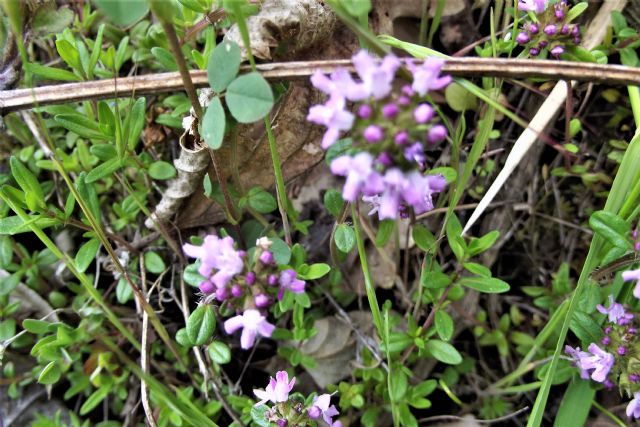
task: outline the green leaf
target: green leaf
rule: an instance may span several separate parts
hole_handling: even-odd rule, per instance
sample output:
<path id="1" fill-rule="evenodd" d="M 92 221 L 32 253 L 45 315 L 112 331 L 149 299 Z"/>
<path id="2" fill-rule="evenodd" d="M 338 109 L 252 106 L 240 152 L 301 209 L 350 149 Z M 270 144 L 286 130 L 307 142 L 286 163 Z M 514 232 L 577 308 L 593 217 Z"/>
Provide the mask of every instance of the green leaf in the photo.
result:
<path id="1" fill-rule="evenodd" d="M 181 346 L 186 347 L 191 347 L 194 345 L 190 341 L 187 334 L 186 328 L 180 328 L 176 333 L 176 340 Z"/>
<path id="2" fill-rule="evenodd" d="M 264 214 L 272 212 L 278 208 L 277 202 L 275 198 L 269 193 L 265 191 L 259 187 L 252 187 L 247 194 L 247 199 L 250 206 L 257 211 Z"/>
<path id="3" fill-rule="evenodd" d="M 122 276 L 118 281 L 116 288 L 116 297 L 117 301 L 121 304 L 126 304 L 129 300 L 133 299 L 134 293 L 132 288 L 126 280 Z"/>
<path id="4" fill-rule="evenodd" d="M 326 191 L 323 198 L 324 205 L 328 212 L 337 218 L 340 214 L 344 206 L 344 201 L 339 191 L 332 188 Z"/>
<path id="5" fill-rule="evenodd" d="M 215 363 L 220 364 L 226 364 L 230 362 L 231 358 L 231 353 L 230 349 L 227 344 L 219 341 L 212 341 L 207 348 L 209 354 L 211 358 Z"/>
<path id="6" fill-rule="evenodd" d="M 436 312 L 435 319 L 435 325 L 438 335 L 441 339 L 445 341 L 449 341 L 453 335 L 454 329 L 454 324 L 453 320 L 449 314 L 441 309 Z"/>
<path id="7" fill-rule="evenodd" d="M 356 242 L 355 234 L 354 230 L 350 225 L 344 224 L 340 224 L 336 229 L 334 235 L 334 240 L 337 248 L 342 252 L 347 253 L 352 250 Z"/>
<path id="8" fill-rule="evenodd" d="M 272 244 L 270 248 L 275 260 L 276 264 L 281 265 L 287 265 L 291 258 L 291 250 L 289 246 L 281 239 L 277 238 L 270 238 Z"/>
<path id="9" fill-rule="evenodd" d="M 612 212 L 602 211 L 597 211 L 592 214 L 589 220 L 590 227 L 599 235 L 614 246 L 624 248 L 628 247 L 630 244 L 627 238 L 630 228 L 628 224 L 621 218 Z"/>
<path id="10" fill-rule="evenodd" d="M 462 357 L 458 351 L 450 344 L 446 342 L 438 340 L 429 340 L 425 345 L 425 349 L 436 359 L 444 363 L 454 365 L 458 364 L 462 362 Z"/>
<path id="11" fill-rule="evenodd" d="M 496 278 L 486 277 L 465 277 L 460 280 L 460 284 L 467 287 L 483 293 L 501 293 L 509 291 L 510 287 L 509 284 L 503 281 Z"/>
<path id="12" fill-rule="evenodd" d="M 59 114 L 54 117 L 54 121 L 63 127 L 73 132 L 82 137 L 89 139 L 106 140 L 110 140 L 112 136 L 104 134 L 101 130 L 98 123 L 80 114 Z"/>
<path id="13" fill-rule="evenodd" d="M 435 271 L 429 272 L 424 272 L 421 278 L 421 284 L 428 289 L 440 289 L 445 287 L 451 284 L 451 278 L 447 275 L 441 272 Z"/>
<path id="14" fill-rule="evenodd" d="M 201 282 L 205 280 L 205 279 L 198 271 L 199 266 L 199 262 L 197 262 L 187 266 L 184 271 L 183 276 L 184 281 L 191 286 L 197 287 Z"/>
<path id="15" fill-rule="evenodd" d="M 389 392 L 389 397 L 392 402 L 397 402 L 401 401 L 404 397 L 407 391 L 408 387 L 408 380 L 407 376 L 404 372 L 400 370 L 396 370 L 393 374 L 391 378 Z"/>
<path id="16" fill-rule="evenodd" d="M 213 334 L 215 328 L 216 322 L 215 314 L 211 305 L 205 304 L 207 305 L 201 305 L 193 311 L 187 320 L 186 325 L 187 336 L 188 336 L 190 342 L 195 346 L 203 345 Z"/>
<path id="17" fill-rule="evenodd" d="M 457 171 L 450 167 L 440 167 L 432 169 L 428 172 L 428 175 L 441 175 L 444 177 L 447 184 L 451 184 L 456 182 L 458 175 Z"/>
<path id="18" fill-rule="evenodd" d="M 148 5 L 146 0 L 129 0 L 125 1 L 121 0 L 92 0 L 104 14 L 116 25 L 124 27 L 128 26 L 138 21 L 148 13 Z"/>
<path id="19" fill-rule="evenodd" d="M 396 223 L 394 220 L 386 219 L 379 223 L 378 231 L 376 236 L 375 243 L 376 247 L 381 247 L 387 244 L 395 229 Z"/>
<path id="20" fill-rule="evenodd" d="M 445 90 L 445 97 L 448 105 L 456 112 L 463 112 L 467 110 L 475 110 L 477 107 L 477 97 L 470 92 L 458 83 L 453 82 Z"/>
<path id="21" fill-rule="evenodd" d="M 472 238 L 469 244 L 468 249 L 469 256 L 473 256 L 485 251 L 493 246 L 495 242 L 496 242 L 500 235 L 498 231 L 494 230 L 494 231 L 488 233 L 480 238 Z"/>
<path id="22" fill-rule="evenodd" d="M 53 361 L 47 364 L 43 369 L 40 374 L 38 378 L 38 383 L 46 385 L 54 384 L 60 379 L 61 375 L 61 371 L 59 366 L 57 362 Z"/>
<path id="23" fill-rule="evenodd" d="M 160 274 L 166 269 L 166 265 L 162 259 L 157 253 L 152 251 L 149 251 L 144 253 L 144 265 L 146 270 L 152 273 L 156 274 Z"/>
<path id="24" fill-rule="evenodd" d="M 471 262 L 463 263 L 463 267 L 468 271 L 476 275 L 486 277 L 491 277 L 492 275 L 491 270 L 483 265 L 481 264 Z"/>
<path id="25" fill-rule="evenodd" d="M 79 81 L 82 79 L 75 74 L 69 71 L 62 69 L 53 67 L 43 66 L 36 63 L 26 63 L 25 66 L 25 70 L 35 75 L 42 77 L 46 79 L 62 81 Z"/>
<path id="26" fill-rule="evenodd" d="M 227 88 L 225 100 L 230 112 L 237 121 L 241 123 L 252 123 L 266 116 L 270 111 L 274 103 L 274 98 L 272 90 L 266 80 L 258 72 L 253 72 L 236 78 Z"/>
<path id="27" fill-rule="evenodd" d="M 315 280 L 320 278 L 324 276 L 330 272 L 331 268 L 330 266 L 324 263 L 317 263 L 309 266 L 304 273 L 298 271 L 297 275 L 300 279 L 307 280 Z"/>
<path id="28" fill-rule="evenodd" d="M 209 83 L 212 90 L 217 93 L 221 93 L 236 77 L 240 68 L 241 58 L 241 52 L 239 46 L 234 42 L 226 40 L 216 46 L 209 58 L 207 69 L 207 74 Z"/>
<path id="29" fill-rule="evenodd" d="M 341 4 L 348 13 L 352 16 L 356 18 L 367 15 L 371 9 L 371 0 L 341 0 L 340 4 Z"/>
<path id="30" fill-rule="evenodd" d="M 138 98 L 131 108 L 131 109 L 125 120 L 125 135 L 127 135 L 126 143 L 129 150 L 133 150 L 137 143 L 145 123 L 145 119 L 146 99 L 142 97 L 143 98 Z"/>
<path id="31" fill-rule="evenodd" d="M 580 2 L 571 8 L 567 13 L 565 20 L 565 22 L 569 22 L 573 20 L 582 14 L 588 7 L 588 2 Z"/>
<path id="32" fill-rule="evenodd" d="M 12 235 L 31 231 L 27 224 L 18 216 L 16 214 L 15 216 L 11 216 L 0 219 L 0 235 Z M 39 215 L 31 215 L 29 223 L 33 222 L 38 228 L 43 229 L 56 225 L 60 223 L 57 219 L 42 217 Z"/>
<path id="33" fill-rule="evenodd" d="M 33 334 L 43 334 L 47 332 L 51 323 L 42 320 L 34 319 L 25 319 L 22 324 L 23 328 L 29 332 Z"/>
<path id="34" fill-rule="evenodd" d="M 107 383 L 96 390 L 90 395 L 81 407 L 79 413 L 83 416 L 90 412 L 106 398 L 112 388 L 112 383 Z"/>
<path id="35" fill-rule="evenodd" d="M 102 162 L 115 158 L 117 154 L 116 148 L 112 144 L 106 143 L 102 144 L 96 144 L 91 146 L 89 150 L 91 154 L 96 156 L 99 160 L 104 161 Z"/>
<path id="36" fill-rule="evenodd" d="M 178 67 L 174 57 L 169 51 L 161 47 L 155 47 L 151 48 L 151 53 L 156 59 L 166 70 L 171 71 L 177 71 Z"/>
<path id="37" fill-rule="evenodd" d="M 8 295 L 10 293 L 19 285 L 21 277 L 17 272 L 7 277 L 0 280 L 0 296 Z"/>
<path id="38" fill-rule="evenodd" d="M 436 241 L 435 237 L 424 225 L 420 224 L 416 224 L 413 228 L 412 233 L 412 237 L 416 244 L 421 250 L 425 252 L 429 252 L 433 247 Z"/>
<path id="39" fill-rule="evenodd" d="M 251 406 L 251 411 L 250 413 L 252 422 L 259 427 L 272 427 L 273 425 L 267 418 L 266 411 L 270 408 L 266 405 L 262 405 L 258 406 Z"/>
<path id="40" fill-rule="evenodd" d="M 82 273 L 86 271 L 89 266 L 96 256 L 101 244 L 97 238 L 93 238 L 82 245 L 78 251 L 75 258 L 76 267 L 78 271 Z"/>
<path id="41" fill-rule="evenodd" d="M 150 165 L 148 171 L 151 178 L 158 180 L 166 180 L 174 178 L 176 176 L 177 172 L 175 168 L 172 164 L 165 161 L 156 161 Z"/>
<path id="42" fill-rule="evenodd" d="M 90 57 L 88 69 L 88 76 L 91 80 L 93 77 L 95 68 L 97 64 L 100 54 L 102 50 L 102 41 L 105 25 L 103 22 L 99 27 L 93 47 L 92 53 Z"/>
<path id="43" fill-rule="evenodd" d="M 117 171 L 122 167 L 122 163 L 120 159 L 116 158 L 112 158 L 93 169 L 86 175 L 86 183 L 90 184 L 101 179 L 107 178 Z"/>
<path id="44" fill-rule="evenodd" d="M 215 150 L 219 149 L 222 144 L 224 136 L 226 123 L 225 114 L 222 104 L 219 98 L 215 95 L 211 100 L 204 115 L 202 124 L 201 125 L 201 132 L 202 136 L 209 147 Z"/>
<path id="45" fill-rule="evenodd" d="M 60 56 L 69 67 L 79 72 L 83 71 L 79 56 L 78 50 L 70 43 L 66 40 L 60 39 L 55 42 L 57 51 Z"/>
<path id="46" fill-rule="evenodd" d="M 12 241 L 10 237 L 2 235 L 0 235 L 0 268 L 5 269 L 12 262 L 13 256 L 13 250 Z"/>
<path id="47" fill-rule="evenodd" d="M 11 156 L 10 160 L 10 164 L 12 175 L 18 184 L 27 195 L 32 194 L 35 202 L 35 206 L 28 206 L 32 210 L 38 207 L 46 208 L 43 191 L 38 180 L 15 156 Z"/>

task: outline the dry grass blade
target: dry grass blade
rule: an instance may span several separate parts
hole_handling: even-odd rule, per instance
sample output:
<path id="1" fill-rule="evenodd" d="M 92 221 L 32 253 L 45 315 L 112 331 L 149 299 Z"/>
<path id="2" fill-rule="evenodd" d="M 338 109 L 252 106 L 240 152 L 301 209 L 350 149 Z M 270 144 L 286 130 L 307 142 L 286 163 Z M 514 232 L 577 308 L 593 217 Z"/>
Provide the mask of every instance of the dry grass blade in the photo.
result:
<path id="1" fill-rule="evenodd" d="M 568 93 L 567 83 L 563 81 L 557 83 L 528 126 L 516 141 L 513 148 L 509 154 L 504 166 L 470 217 L 463 230 L 463 235 L 471 228 L 484 212 L 496 195 L 504 185 L 511 174 L 521 161 L 529 149 L 538 138 L 538 136 L 552 120 L 564 103 Z M 602 42 L 609 24 L 611 12 L 622 11 L 628 0 L 610 0 L 604 2 L 597 15 L 587 29 L 584 46 L 588 49 L 592 49 Z M 576 81 L 572 81 L 572 86 Z"/>
<path id="2" fill-rule="evenodd" d="M 149 95 L 184 90 L 183 83 L 178 72 L 145 75 L 133 77 L 43 86 L 30 89 L 19 89 L 0 92 L 0 114 L 41 106 L 80 101 L 113 98 L 115 93 L 120 97 L 128 97 L 134 95 Z M 547 61 L 522 59 L 470 58 L 447 58 L 443 71 L 455 76 L 471 77 L 476 76 L 490 76 L 520 79 L 530 77 L 596 82 L 625 85 L 630 84 L 640 85 L 640 69 L 632 67 L 563 61 Z M 268 80 L 284 80 L 305 79 L 318 69 L 328 73 L 338 67 L 352 69 L 350 60 L 339 60 L 298 61 L 261 64 L 256 68 Z M 206 71 L 198 70 L 190 73 L 194 86 L 200 88 L 208 86 Z M 250 69 L 245 66 L 240 71 L 246 73 Z M 609 1 L 606 5 L 614 3 Z"/>

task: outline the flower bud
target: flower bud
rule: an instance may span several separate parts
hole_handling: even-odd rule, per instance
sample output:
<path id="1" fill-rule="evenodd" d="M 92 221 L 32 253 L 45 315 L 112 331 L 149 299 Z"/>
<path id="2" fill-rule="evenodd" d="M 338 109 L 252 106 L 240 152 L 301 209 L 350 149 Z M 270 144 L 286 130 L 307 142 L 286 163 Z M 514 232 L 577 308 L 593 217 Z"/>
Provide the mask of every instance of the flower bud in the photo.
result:
<path id="1" fill-rule="evenodd" d="M 239 298 L 243 293 L 242 287 L 237 284 L 236 284 L 231 287 L 231 295 L 235 298 Z"/>
<path id="2" fill-rule="evenodd" d="M 529 28 L 528 28 L 530 33 L 532 34 L 536 34 L 539 32 L 539 28 L 537 24 L 531 23 L 530 25 L 529 23 Z"/>
<path id="3" fill-rule="evenodd" d="M 215 296 L 218 301 L 224 301 L 229 297 L 229 293 L 225 286 L 221 288 L 218 288 L 215 292 Z"/>
<path id="4" fill-rule="evenodd" d="M 428 142 L 431 144 L 439 143 L 445 139 L 447 135 L 447 130 L 445 126 L 439 124 L 434 126 L 429 130 L 428 135 Z"/>
<path id="5" fill-rule="evenodd" d="M 402 132 L 397 133 L 394 138 L 394 141 L 396 144 L 401 146 L 406 144 L 409 140 L 409 136 L 408 132 L 404 131 L 400 131 Z"/>
<path id="6" fill-rule="evenodd" d="M 558 56 L 564 53 L 565 50 L 564 49 L 562 46 L 558 45 L 551 49 L 550 53 L 555 56 Z"/>
<path id="7" fill-rule="evenodd" d="M 547 36 L 552 36 L 556 34 L 557 30 L 557 26 L 553 24 L 552 24 L 545 26 L 544 30 L 543 30 L 545 34 L 549 35 Z"/>
<path id="8" fill-rule="evenodd" d="M 363 133 L 364 138 L 370 143 L 375 143 L 380 142 L 384 138 L 384 134 L 383 129 L 378 126 L 374 125 L 370 125 L 366 127 Z"/>
<path id="9" fill-rule="evenodd" d="M 377 161 L 382 165 L 386 167 L 389 167 L 393 165 L 393 159 L 388 152 L 384 151 L 385 152 L 381 152 L 377 158 Z"/>
<path id="10" fill-rule="evenodd" d="M 373 111 L 371 107 L 372 106 L 366 105 L 368 104 L 364 104 L 360 106 L 358 110 L 358 116 L 363 119 L 369 119 Z"/>
<path id="11" fill-rule="evenodd" d="M 417 106 L 413 113 L 414 118 L 417 123 L 422 124 L 426 123 L 433 118 L 434 114 L 433 108 L 429 104 L 424 103 Z"/>
<path id="12" fill-rule="evenodd" d="M 256 274 L 253 272 L 248 272 L 245 277 L 245 281 L 247 285 L 251 286 L 255 283 L 256 279 Z"/>
<path id="13" fill-rule="evenodd" d="M 213 283 L 209 280 L 205 280 L 199 284 L 199 290 L 205 294 L 210 294 L 214 292 L 215 291 L 215 287 Z"/>
<path id="14" fill-rule="evenodd" d="M 539 48 L 533 47 L 529 49 L 529 54 L 532 56 L 537 56 L 540 52 Z"/>
<path id="15" fill-rule="evenodd" d="M 278 276 L 275 274 L 270 274 L 267 279 L 267 284 L 270 286 L 276 286 L 278 283 Z"/>
<path id="16" fill-rule="evenodd" d="M 383 105 L 382 112 L 384 117 L 390 119 L 396 117 L 399 111 L 399 110 L 398 106 L 394 103 L 390 103 L 384 106 Z"/>
<path id="17" fill-rule="evenodd" d="M 529 42 L 530 40 L 530 39 L 529 35 L 525 32 L 520 32 L 516 37 L 516 42 L 519 44 L 525 44 Z"/>
<path id="18" fill-rule="evenodd" d="M 254 302 L 257 308 L 265 308 L 269 306 L 271 304 L 268 296 L 264 294 L 259 294 L 254 297 Z"/>
<path id="19" fill-rule="evenodd" d="M 274 259 L 273 254 L 269 251 L 264 251 L 260 254 L 259 258 L 260 262 L 265 265 L 269 265 L 273 263 Z"/>

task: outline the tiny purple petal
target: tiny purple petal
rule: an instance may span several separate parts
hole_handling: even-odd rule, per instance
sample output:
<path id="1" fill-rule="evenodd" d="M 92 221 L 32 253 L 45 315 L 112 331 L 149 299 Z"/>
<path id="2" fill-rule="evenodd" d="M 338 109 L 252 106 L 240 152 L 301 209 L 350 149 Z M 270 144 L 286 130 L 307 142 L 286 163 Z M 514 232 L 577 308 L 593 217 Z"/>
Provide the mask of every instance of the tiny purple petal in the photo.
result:
<path id="1" fill-rule="evenodd" d="M 434 126 L 429 130 L 428 135 L 428 142 L 431 144 L 435 144 L 441 142 L 446 139 L 447 134 L 447 130 L 445 126 L 439 124 Z"/>
<path id="2" fill-rule="evenodd" d="M 363 104 L 359 106 L 358 111 L 358 117 L 359 117 L 363 119 L 368 119 L 372 116 L 373 110 L 371 106 L 366 104 Z"/>
<path id="3" fill-rule="evenodd" d="M 381 141 L 384 137 L 384 133 L 383 129 L 378 126 L 374 125 L 370 125 L 365 128 L 363 134 L 364 138 L 370 143 L 376 143 Z"/>
<path id="4" fill-rule="evenodd" d="M 428 104 L 424 103 L 417 106 L 413 113 L 414 120 L 418 123 L 422 124 L 426 123 L 433 118 L 434 114 L 433 108 Z"/>
<path id="5" fill-rule="evenodd" d="M 390 103 L 385 105 L 382 109 L 382 113 L 385 118 L 390 119 L 396 117 L 399 112 L 399 110 L 398 106 L 394 103 Z"/>

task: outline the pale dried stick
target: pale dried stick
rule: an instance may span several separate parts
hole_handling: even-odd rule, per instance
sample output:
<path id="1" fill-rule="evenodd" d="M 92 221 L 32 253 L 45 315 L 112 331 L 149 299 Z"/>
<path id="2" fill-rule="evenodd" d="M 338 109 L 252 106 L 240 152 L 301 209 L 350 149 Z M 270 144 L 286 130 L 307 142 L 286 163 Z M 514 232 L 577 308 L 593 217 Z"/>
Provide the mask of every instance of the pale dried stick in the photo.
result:
<path id="1" fill-rule="evenodd" d="M 516 141 L 513 148 L 509 154 L 503 167 L 496 178 L 471 215 L 463 230 L 462 234 L 466 233 L 480 217 L 510 176 L 513 171 L 536 140 L 557 113 L 563 106 L 568 93 L 568 86 L 565 81 L 558 82 L 527 127 Z M 622 11 L 628 0 L 606 0 L 589 26 L 586 33 L 584 45 L 585 49 L 592 49 L 601 43 L 609 26 L 611 11 Z M 575 85 L 575 81 L 571 81 L 571 86 Z"/>

